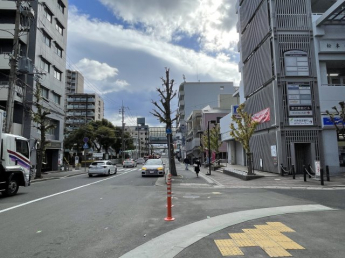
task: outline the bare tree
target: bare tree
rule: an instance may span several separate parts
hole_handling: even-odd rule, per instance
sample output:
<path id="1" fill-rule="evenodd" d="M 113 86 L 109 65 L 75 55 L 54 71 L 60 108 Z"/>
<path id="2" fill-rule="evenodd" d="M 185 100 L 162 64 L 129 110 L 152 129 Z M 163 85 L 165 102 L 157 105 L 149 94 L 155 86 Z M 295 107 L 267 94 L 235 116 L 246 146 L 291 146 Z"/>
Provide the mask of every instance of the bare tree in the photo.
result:
<path id="1" fill-rule="evenodd" d="M 153 109 L 153 112 L 149 112 L 153 115 L 158 118 L 158 120 L 166 125 L 166 129 L 171 128 L 174 121 L 178 120 L 178 116 L 177 112 L 173 120 L 171 117 L 172 115 L 171 106 L 170 104 L 173 98 L 177 95 L 177 91 L 173 91 L 174 80 L 169 80 L 169 68 L 165 68 L 166 72 L 166 78 L 160 77 L 163 83 L 161 88 L 157 88 L 160 98 L 160 103 L 152 100 L 152 104 L 159 110 Z M 168 146 L 170 155 L 169 160 L 169 164 L 170 172 L 172 176 L 177 176 L 177 174 L 174 156 L 172 140 L 172 134 L 167 134 L 167 139 L 171 146 Z"/>
<path id="2" fill-rule="evenodd" d="M 340 101 L 342 102 L 339 102 L 340 107 L 340 111 L 336 106 L 333 106 L 332 109 L 336 112 L 330 113 L 327 109 L 326 112 L 330 118 L 336 129 L 338 135 L 344 140 L 345 138 L 345 103 L 344 101 Z"/>
<path id="3" fill-rule="evenodd" d="M 43 156 L 45 155 L 46 147 L 49 142 L 49 141 L 46 140 L 46 134 L 50 129 L 54 129 L 56 127 L 55 125 L 51 123 L 51 119 L 48 117 L 51 113 L 49 109 L 43 106 L 42 102 L 41 87 L 40 83 L 37 80 L 36 85 L 36 90 L 34 93 L 34 99 L 35 97 L 36 101 L 34 104 L 37 110 L 35 111 L 31 110 L 30 112 L 32 117 L 32 119 L 36 124 L 36 128 L 40 131 L 41 137 L 39 147 L 37 150 L 37 164 L 36 169 L 37 167 L 35 178 L 40 178 L 42 177 L 41 173 L 42 169 Z"/>

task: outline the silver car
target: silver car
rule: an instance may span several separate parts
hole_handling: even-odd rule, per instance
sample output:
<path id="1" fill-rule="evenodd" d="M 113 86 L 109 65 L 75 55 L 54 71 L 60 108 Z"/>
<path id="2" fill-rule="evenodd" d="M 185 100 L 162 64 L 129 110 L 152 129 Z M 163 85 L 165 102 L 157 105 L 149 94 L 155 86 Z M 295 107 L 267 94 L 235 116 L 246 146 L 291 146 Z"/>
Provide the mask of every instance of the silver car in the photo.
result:
<path id="1" fill-rule="evenodd" d="M 117 168 L 115 164 L 108 160 L 99 160 L 101 161 L 96 161 L 90 164 L 92 165 L 89 166 L 88 173 L 89 177 L 91 177 L 94 175 L 108 175 L 116 174 L 117 172 Z"/>
<path id="2" fill-rule="evenodd" d="M 144 164 L 145 163 L 145 159 L 143 158 L 138 158 L 136 161 L 137 164 Z"/>
<path id="3" fill-rule="evenodd" d="M 137 165 L 136 161 L 135 161 L 132 159 L 127 159 L 123 161 L 123 168 L 130 167 L 136 167 Z"/>
<path id="4" fill-rule="evenodd" d="M 142 177 L 147 176 L 164 176 L 165 174 L 165 163 L 163 163 L 162 159 L 148 159 L 143 166 L 141 170 Z"/>

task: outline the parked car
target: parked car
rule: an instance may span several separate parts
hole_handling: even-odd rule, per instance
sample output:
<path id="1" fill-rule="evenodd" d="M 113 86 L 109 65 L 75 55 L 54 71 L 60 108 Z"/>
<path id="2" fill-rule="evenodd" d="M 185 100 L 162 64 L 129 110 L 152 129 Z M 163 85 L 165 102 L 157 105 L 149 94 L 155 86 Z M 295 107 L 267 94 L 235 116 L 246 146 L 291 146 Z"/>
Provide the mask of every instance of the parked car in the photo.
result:
<path id="1" fill-rule="evenodd" d="M 123 165 L 124 169 L 126 167 L 136 167 L 137 165 L 136 161 L 135 161 L 132 159 L 127 159 L 125 160 L 124 160 Z"/>
<path id="2" fill-rule="evenodd" d="M 138 158 L 136 161 L 137 164 L 144 164 L 145 163 L 145 159 L 143 158 Z"/>
<path id="3" fill-rule="evenodd" d="M 162 159 L 148 159 L 143 166 L 141 170 L 142 177 L 147 176 L 164 176 L 165 174 L 165 163 L 163 163 Z"/>
<path id="4" fill-rule="evenodd" d="M 89 177 L 91 177 L 94 175 L 107 175 L 116 174 L 117 172 L 117 168 L 115 164 L 108 160 L 99 160 L 101 161 L 96 161 L 90 164 L 92 165 L 89 166 L 88 173 Z"/>

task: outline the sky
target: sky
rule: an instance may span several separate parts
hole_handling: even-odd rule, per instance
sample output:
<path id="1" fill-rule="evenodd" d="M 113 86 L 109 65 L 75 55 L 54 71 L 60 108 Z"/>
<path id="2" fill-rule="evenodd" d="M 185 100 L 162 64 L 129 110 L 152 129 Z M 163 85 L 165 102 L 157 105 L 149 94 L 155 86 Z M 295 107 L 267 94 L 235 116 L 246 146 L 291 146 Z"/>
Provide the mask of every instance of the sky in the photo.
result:
<path id="1" fill-rule="evenodd" d="M 162 126 L 157 119 L 150 112 L 155 108 L 151 101 L 159 101 L 158 88 L 162 88 L 162 82 L 161 78 L 165 78 L 165 68 L 170 68 L 170 79 L 174 79 L 174 90 L 178 91 L 179 86 L 183 81 L 183 75 L 187 82 L 221 82 L 230 81 L 239 86 L 240 76 L 238 69 L 239 54 L 237 50 L 238 35 L 236 31 L 237 16 L 235 8 L 236 0 L 87 0 L 69 0 L 69 4 L 67 36 L 67 69 L 77 70 L 83 74 L 85 81 L 85 92 L 95 92 L 101 95 L 104 101 L 105 111 L 105 118 L 117 126 L 122 125 L 122 118 L 119 112 L 123 104 L 125 115 L 125 122 L 127 126 L 136 125 L 136 117 L 145 117 L 148 126 Z M 174 113 L 177 109 L 177 96 L 172 100 L 171 108 Z"/>

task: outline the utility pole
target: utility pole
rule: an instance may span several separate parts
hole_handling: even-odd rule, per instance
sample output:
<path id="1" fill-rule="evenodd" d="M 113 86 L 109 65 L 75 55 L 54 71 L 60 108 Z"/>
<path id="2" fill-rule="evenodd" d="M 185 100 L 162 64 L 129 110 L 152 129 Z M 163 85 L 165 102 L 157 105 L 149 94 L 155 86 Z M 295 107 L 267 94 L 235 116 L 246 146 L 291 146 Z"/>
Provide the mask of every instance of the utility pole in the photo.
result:
<path id="1" fill-rule="evenodd" d="M 125 128 L 124 117 L 124 109 L 123 102 L 122 100 L 122 105 L 120 111 L 120 112 L 122 116 L 122 146 L 121 144 L 122 148 L 122 162 L 124 161 L 125 149 L 124 133 Z"/>
<path id="2" fill-rule="evenodd" d="M 19 36 L 20 14 L 20 8 L 21 2 L 22 1 L 18 0 L 16 2 L 16 16 L 15 21 L 14 40 L 13 44 L 14 48 L 13 51 L 13 55 L 10 60 L 10 68 L 9 81 L 8 98 L 6 108 L 6 123 L 5 132 L 7 133 L 11 133 L 12 126 L 13 122 L 14 104 L 14 98 L 16 83 L 17 76 L 16 75 L 17 63 L 19 48 Z"/>

